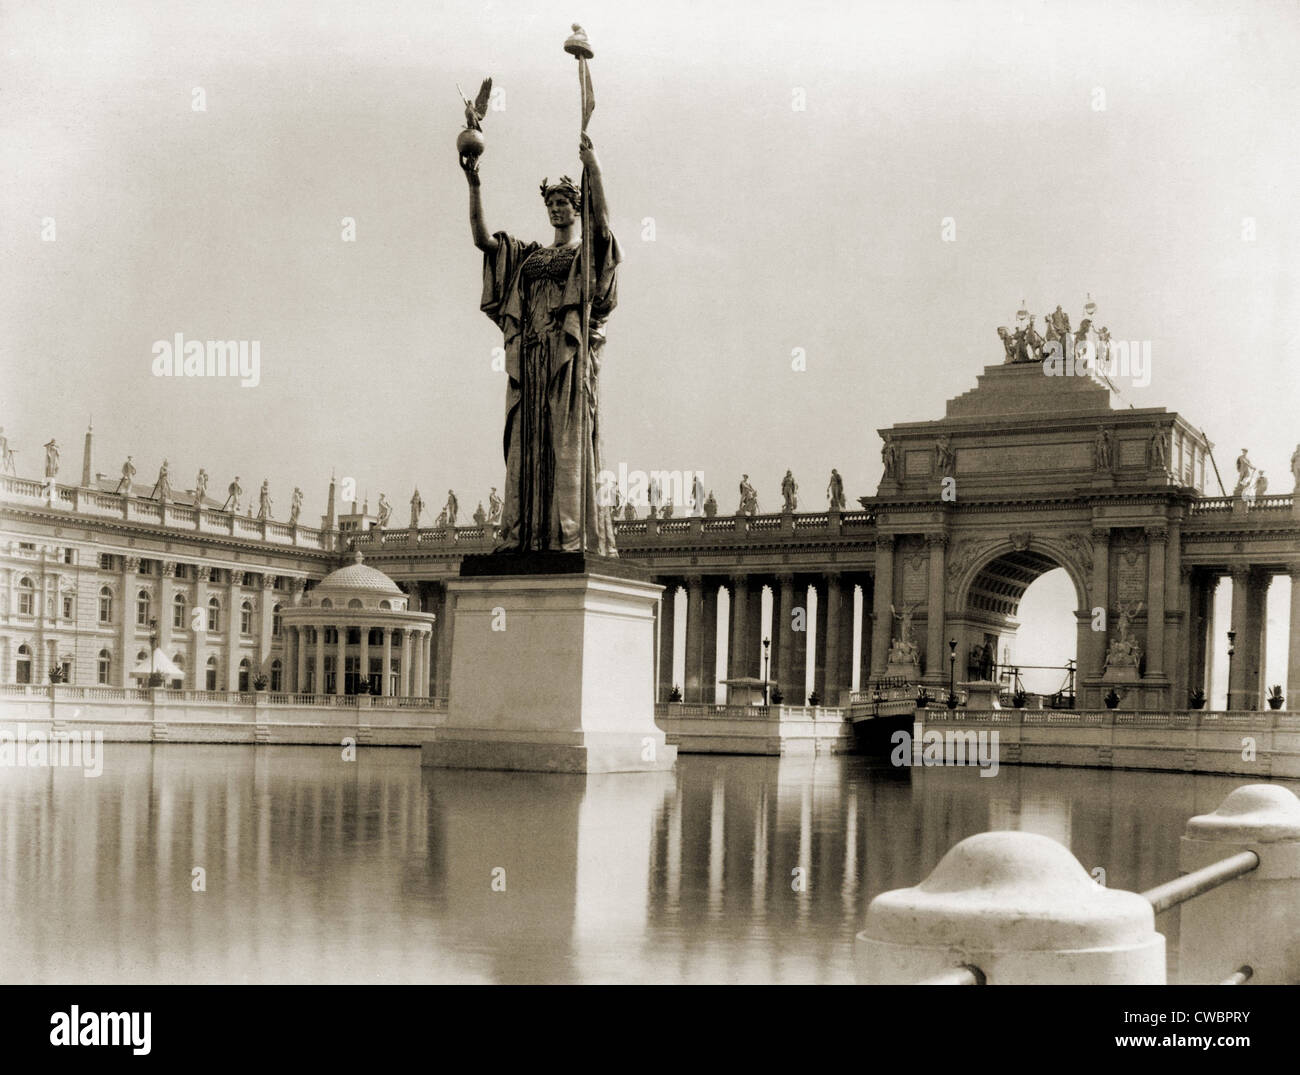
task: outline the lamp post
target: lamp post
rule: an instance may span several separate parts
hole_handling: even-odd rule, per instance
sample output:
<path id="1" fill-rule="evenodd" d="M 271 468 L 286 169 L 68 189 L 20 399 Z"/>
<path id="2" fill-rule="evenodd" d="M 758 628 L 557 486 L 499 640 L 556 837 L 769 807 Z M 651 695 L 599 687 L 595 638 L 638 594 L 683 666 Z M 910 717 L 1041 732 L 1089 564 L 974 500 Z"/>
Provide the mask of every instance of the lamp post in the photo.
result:
<path id="1" fill-rule="evenodd" d="M 947 703 L 947 708 L 954 711 L 957 707 L 958 701 L 955 692 L 955 668 L 957 641 L 953 639 L 949 641 L 950 653 L 950 688 Z"/>
<path id="2" fill-rule="evenodd" d="M 156 670 L 156 660 L 158 633 L 156 618 L 151 618 L 149 622 L 150 636 L 150 672 L 148 682 L 149 687 L 154 688 L 162 685 L 162 675 Z"/>
<path id="3" fill-rule="evenodd" d="M 1228 681 L 1225 702 L 1225 710 L 1232 710 L 1232 663 L 1235 650 L 1235 641 L 1236 633 L 1234 629 L 1227 632 L 1228 644 L 1228 648 L 1227 652 L 1228 660 Z"/>
<path id="4" fill-rule="evenodd" d="M 763 669 L 763 704 L 766 708 L 769 704 L 768 697 L 769 669 L 770 649 L 770 637 L 763 639 L 764 660 Z"/>

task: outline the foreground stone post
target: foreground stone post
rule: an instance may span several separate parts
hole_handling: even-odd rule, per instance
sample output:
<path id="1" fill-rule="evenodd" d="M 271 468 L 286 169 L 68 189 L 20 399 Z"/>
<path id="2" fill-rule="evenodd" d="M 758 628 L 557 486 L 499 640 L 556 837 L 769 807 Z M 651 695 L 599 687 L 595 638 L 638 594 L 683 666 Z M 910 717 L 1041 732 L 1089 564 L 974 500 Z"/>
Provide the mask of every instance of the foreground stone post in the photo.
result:
<path id="1" fill-rule="evenodd" d="M 953 847 L 919 886 L 882 893 L 868 907 L 865 927 L 855 941 L 855 962 L 859 984 L 914 984 L 962 966 L 977 967 L 988 984 L 1166 984 L 1165 938 L 1155 931 L 1152 907 L 1140 894 L 1100 887 L 1066 848 L 1048 837 L 1019 831 L 993 831 L 969 837 Z"/>
<path id="2" fill-rule="evenodd" d="M 1258 868 L 1183 904 L 1180 911 L 1179 984 L 1219 983 L 1242 966 L 1252 967 L 1251 984 L 1300 984 L 1300 801 L 1292 791 L 1274 784 L 1244 785 L 1231 792 L 1213 813 L 1190 818 L 1181 842 L 1179 867 L 1187 873 L 1242 851 L 1254 851 L 1261 859 Z"/>

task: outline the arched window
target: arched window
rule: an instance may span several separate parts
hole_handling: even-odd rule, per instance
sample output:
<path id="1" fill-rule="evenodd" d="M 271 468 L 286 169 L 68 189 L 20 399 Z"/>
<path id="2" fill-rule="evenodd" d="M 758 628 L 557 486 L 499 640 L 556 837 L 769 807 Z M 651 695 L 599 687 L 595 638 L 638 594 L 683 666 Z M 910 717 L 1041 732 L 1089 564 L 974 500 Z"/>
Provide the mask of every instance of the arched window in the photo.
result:
<path id="1" fill-rule="evenodd" d="M 112 592 L 109 587 L 105 586 L 99 591 L 98 614 L 100 623 L 112 623 Z"/>
<path id="2" fill-rule="evenodd" d="M 360 609 L 364 606 L 362 602 L 359 598 L 354 598 L 348 601 L 348 609 Z"/>
<path id="3" fill-rule="evenodd" d="M 283 632 L 282 623 L 282 605 L 276 604 L 273 609 L 272 622 L 272 637 L 281 637 Z"/>
<path id="4" fill-rule="evenodd" d="M 320 606 L 322 608 L 332 608 L 332 601 L 328 597 L 321 599 Z"/>
<path id="5" fill-rule="evenodd" d="M 250 662 L 248 658 L 245 658 L 240 661 L 238 668 L 238 691 L 247 693 L 250 689 Z"/>
<path id="6" fill-rule="evenodd" d="M 34 586 L 30 578 L 24 577 L 18 583 L 19 590 L 18 595 L 18 611 L 20 615 L 29 616 L 34 615 L 35 604 L 34 599 Z"/>
<path id="7" fill-rule="evenodd" d="M 215 632 L 220 630 L 220 603 L 217 597 L 214 596 L 209 599 L 208 605 L 207 622 L 207 629 L 211 632 Z"/>
<path id="8" fill-rule="evenodd" d="M 148 626 L 151 613 L 151 596 L 147 590 L 140 590 L 137 596 L 136 617 L 137 615 L 137 625 L 144 626 Z"/>
<path id="9" fill-rule="evenodd" d="M 272 661 L 270 675 L 270 690 L 273 692 L 279 692 L 283 689 L 282 684 L 283 680 L 281 660 L 277 659 Z"/>
<path id="10" fill-rule="evenodd" d="M 108 684 L 110 681 L 111 667 L 111 657 L 109 651 L 105 650 L 100 651 L 97 658 L 97 682 L 100 684 Z"/>
<path id="11" fill-rule="evenodd" d="M 216 656 L 210 656 L 206 662 L 205 677 L 205 689 L 209 691 L 213 691 L 217 690 L 217 674 L 218 670 Z"/>
<path id="12" fill-rule="evenodd" d="M 252 634 L 252 607 L 249 601 L 245 601 L 241 603 L 240 618 L 240 630 L 242 635 L 247 636 Z"/>
<path id="13" fill-rule="evenodd" d="M 172 660 L 179 671 L 184 672 L 185 665 L 184 656 L 179 653 L 172 654 Z M 172 681 L 178 687 L 183 686 L 183 677 L 179 676 Z"/>
<path id="14" fill-rule="evenodd" d="M 33 668 L 32 663 L 32 650 L 27 644 L 23 644 L 18 647 L 15 674 L 15 683 L 20 684 L 31 684 Z"/>
<path id="15" fill-rule="evenodd" d="M 173 615 L 172 620 L 174 628 L 183 630 L 186 626 L 186 600 L 183 594 L 177 593 L 173 600 Z"/>
<path id="16" fill-rule="evenodd" d="M 389 610 L 391 609 L 391 602 L 386 599 L 380 601 L 379 606 L 380 609 Z"/>

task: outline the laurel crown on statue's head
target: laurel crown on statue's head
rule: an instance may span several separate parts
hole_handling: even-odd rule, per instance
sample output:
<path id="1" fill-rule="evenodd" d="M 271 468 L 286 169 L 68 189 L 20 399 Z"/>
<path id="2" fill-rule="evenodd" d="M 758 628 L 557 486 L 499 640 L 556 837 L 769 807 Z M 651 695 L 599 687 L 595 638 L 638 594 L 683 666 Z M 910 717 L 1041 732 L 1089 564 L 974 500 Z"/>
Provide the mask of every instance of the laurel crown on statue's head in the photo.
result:
<path id="1" fill-rule="evenodd" d="M 568 198 L 576 210 L 581 211 L 581 190 L 569 176 L 562 176 L 557 183 L 551 184 L 548 178 L 544 178 L 540 186 L 541 196 L 545 202 L 552 193 L 559 192 Z"/>

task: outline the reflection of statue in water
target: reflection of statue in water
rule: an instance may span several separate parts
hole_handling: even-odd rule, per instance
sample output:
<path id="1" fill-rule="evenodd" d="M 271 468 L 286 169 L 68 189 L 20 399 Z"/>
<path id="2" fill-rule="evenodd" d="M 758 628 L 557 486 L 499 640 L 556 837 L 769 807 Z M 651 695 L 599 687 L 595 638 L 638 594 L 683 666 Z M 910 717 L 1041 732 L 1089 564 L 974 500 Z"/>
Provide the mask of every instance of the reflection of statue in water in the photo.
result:
<path id="1" fill-rule="evenodd" d="M 547 550 L 579 551 L 584 534 L 586 548 L 599 555 L 617 555 L 609 506 L 598 505 L 596 476 L 600 473 L 599 379 L 606 321 L 617 303 L 616 272 L 622 254 L 610 228 L 600 165 L 589 137 L 583 133 L 578 154 L 584 166 L 591 234 L 583 237 L 591 259 L 584 267 L 578 232 L 584 191 L 566 177 L 555 183 L 543 182 L 541 192 L 555 236 L 551 245 L 526 242 L 504 232 L 490 232 L 483 219 L 477 154 L 460 158 L 469 186 L 471 229 L 475 244 L 484 253 L 482 310 L 503 332 L 508 377 L 504 445 L 507 478 L 498 551 Z M 590 283 L 590 313 L 583 308 L 584 272 Z M 580 351 L 586 346 L 585 382 L 579 385 Z"/>

